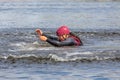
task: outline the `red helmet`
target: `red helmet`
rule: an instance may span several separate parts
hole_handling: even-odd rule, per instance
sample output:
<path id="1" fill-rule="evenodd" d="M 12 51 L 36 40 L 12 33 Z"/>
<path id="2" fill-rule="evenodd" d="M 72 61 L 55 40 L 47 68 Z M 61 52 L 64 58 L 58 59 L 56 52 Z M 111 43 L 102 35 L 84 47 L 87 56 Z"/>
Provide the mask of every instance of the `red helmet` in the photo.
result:
<path id="1" fill-rule="evenodd" d="M 67 34 L 71 33 L 70 32 L 70 31 L 67 26 L 62 26 L 59 28 L 58 29 L 56 32 L 57 35 L 60 36 Z"/>

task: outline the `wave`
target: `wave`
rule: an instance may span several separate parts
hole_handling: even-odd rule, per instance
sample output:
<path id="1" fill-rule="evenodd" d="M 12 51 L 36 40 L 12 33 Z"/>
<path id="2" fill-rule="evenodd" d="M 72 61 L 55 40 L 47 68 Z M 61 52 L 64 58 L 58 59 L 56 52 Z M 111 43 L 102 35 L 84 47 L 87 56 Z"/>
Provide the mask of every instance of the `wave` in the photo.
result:
<path id="1" fill-rule="evenodd" d="M 108 50 L 107 53 L 103 52 L 102 53 L 86 52 L 78 52 L 70 53 L 66 52 L 59 54 L 51 53 L 45 56 L 33 54 L 27 54 L 19 55 L 15 55 L 9 54 L 11 55 L 3 56 L 1 54 L 0 58 L 0 62 L 9 63 L 20 63 L 18 62 L 27 63 L 47 63 L 62 62 L 86 62 L 101 61 L 120 61 L 120 57 L 119 53 L 120 51 L 109 51 L 109 52 L 108 54 Z"/>

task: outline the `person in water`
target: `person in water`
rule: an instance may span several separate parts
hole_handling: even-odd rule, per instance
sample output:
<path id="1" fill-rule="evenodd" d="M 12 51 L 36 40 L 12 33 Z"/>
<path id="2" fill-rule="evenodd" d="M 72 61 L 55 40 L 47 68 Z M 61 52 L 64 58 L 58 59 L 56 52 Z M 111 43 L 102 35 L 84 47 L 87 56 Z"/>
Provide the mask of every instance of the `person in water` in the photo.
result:
<path id="1" fill-rule="evenodd" d="M 43 41 L 47 42 L 54 46 L 58 47 L 67 46 L 79 46 L 83 45 L 83 44 L 79 37 L 72 33 L 68 27 L 66 26 L 61 26 L 61 27 L 57 29 L 56 34 L 58 36 L 53 36 L 43 33 L 42 30 L 38 29 L 36 29 L 36 33 L 37 33 L 40 40 Z"/>

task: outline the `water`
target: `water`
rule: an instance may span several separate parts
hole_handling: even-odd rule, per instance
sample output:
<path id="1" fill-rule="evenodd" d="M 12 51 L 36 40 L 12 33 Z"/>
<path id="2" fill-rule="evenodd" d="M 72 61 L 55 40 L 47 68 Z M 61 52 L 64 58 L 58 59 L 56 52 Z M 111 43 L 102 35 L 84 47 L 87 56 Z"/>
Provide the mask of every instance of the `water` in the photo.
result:
<path id="1" fill-rule="evenodd" d="M 61 1 L 57 2 L 44 2 L 34 1 L 32 2 L 1 2 L 0 5 L 0 79 L 3 80 L 74 80 L 72 79 L 79 80 L 119 80 L 120 68 L 120 63 L 119 65 L 120 57 L 120 22 L 119 24 L 120 18 L 120 2 L 101 2 L 103 3 L 95 2 L 74 2 L 76 1 L 64 2 Z M 54 35 L 57 27 L 62 25 L 68 25 L 72 31 L 76 33 L 80 37 L 84 44 L 84 46 L 76 47 L 67 47 L 61 48 L 54 47 L 47 43 L 39 41 L 36 35 L 35 30 L 37 28 L 41 28 L 46 34 Z"/>
<path id="2" fill-rule="evenodd" d="M 71 27 L 78 28 L 84 28 L 84 29 L 88 28 L 92 29 L 97 28 L 119 28 L 120 22 L 119 24 L 120 18 L 120 14 L 119 16 L 120 11 L 119 7 L 119 2 L 108 2 L 104 3 L 92 2 L 86 3 L 88 2 L 13 2 L 3 2 L 5 3 L 0 3 L 0 27 L 8 28 L 15 27 L 27 27 L 25 28 L 32 27 L 40 27 L 55 28 L 62 25 L 67 25 Z"/>

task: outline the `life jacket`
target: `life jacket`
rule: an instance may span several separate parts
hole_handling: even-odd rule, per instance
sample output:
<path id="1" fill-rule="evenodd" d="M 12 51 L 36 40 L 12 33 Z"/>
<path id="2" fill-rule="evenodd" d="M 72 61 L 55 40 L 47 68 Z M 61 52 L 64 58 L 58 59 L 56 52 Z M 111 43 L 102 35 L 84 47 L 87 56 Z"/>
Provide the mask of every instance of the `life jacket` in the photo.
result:
<path id="1" fill-rule="evenodd" d="M 71 33 L 71 36 L 70 37 L 74 39 L 76 43 L 76 46 L 80 46 L 83 45 L 83 44 L 79 37 L 74 34 L 75 33 Z"/>

